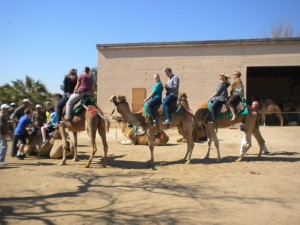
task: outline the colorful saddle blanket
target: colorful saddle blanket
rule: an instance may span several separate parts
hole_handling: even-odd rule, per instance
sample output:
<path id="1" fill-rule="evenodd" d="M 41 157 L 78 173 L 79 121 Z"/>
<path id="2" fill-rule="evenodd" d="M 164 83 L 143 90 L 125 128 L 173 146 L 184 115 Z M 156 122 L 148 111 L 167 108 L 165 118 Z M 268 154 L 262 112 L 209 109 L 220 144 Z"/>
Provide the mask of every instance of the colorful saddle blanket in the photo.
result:
<path id="1" fill-rule="evenodd" d="M 145 114 L 145 117 L 148 118 L 150 116 L 148 111 L 147 102 L 145 102 L 143 106 Z M 175 113 L 176 114 L 181 114 L 183 112 L 183 108 L 181 106 L 180 109 L 176 111 L 176 108 L 174 112 L 173 110 L 171 114 Z M 165 115 L 164 109 L 163 111 L 163 115 Z"/>
<path id="2" fill-rule="evenodd" d="M 249 112 L 246 101 L 243 97 L 241 101 L 241 102 L 243 105 L 244 106 L 242 110 L 237 111 L 237 116 L 240 116 L 249 114 Z M 231 114 L 230 110 L 228 110 L 224 113 L 218 113 L 216 114 L 216 118 L 225 118 L 232 117 L 232 112 Z M 211 105 L 212 105 L 211 101 L 208 101 L 208 107 L 210 113 L 211 110 Z"/>
<path id="3" fill-rule="evenodd" d="M 78 114 L 79 113 L 84 109 L 84 105 L 95 105 L 95 101 L 90 97 L 84 97 L 81 101 L 79 105 L 76 107 L 74 107 L 74 109 L 72 113 L 74 114 Z"/>

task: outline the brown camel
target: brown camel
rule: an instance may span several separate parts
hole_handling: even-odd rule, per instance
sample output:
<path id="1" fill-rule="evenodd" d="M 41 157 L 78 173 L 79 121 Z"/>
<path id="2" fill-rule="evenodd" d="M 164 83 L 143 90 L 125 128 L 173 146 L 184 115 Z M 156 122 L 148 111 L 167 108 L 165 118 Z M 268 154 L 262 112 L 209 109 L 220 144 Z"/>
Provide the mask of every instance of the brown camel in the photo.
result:
<path id="1" fill-rule="evenodd" d="M 267 100 L 263 100 L 259 101 L 259 112 L 261 115 L 261 121 L 264 126 L 266 125 L 266 116 L 268 115 L 275 114 L 278 118 L 280 122 L 280 126 L 283 126 L 283 122 L 284 122 L 281 109 L 280 108 L 274 101 L 270 99 L 265 99 Z"/>
<path id="2" fill-rule="evenodd" d="M 49 157 L 53 159 L 57 159 L 62 158 L 63 154 L 62 138 L 59 134 L 58 130 L 57 130 L 52 133 L 52 134 L 49 139 L 49 140 L 46 144 L 42 146 L 42 137 L 41 133 L 39 133 L 31 137 L 31 134 L 27 139 L 27 143 L 29 143 L 25 145 L 24 152 L 27 155 L 37 155 L 40 157 Z M 66 152 L 67 157 L 73 156 L 73 149 L 70 149 L 70 144 L 69 137 L 67 137 L 67 148 L 71 150 Z"/>
<path id="3" fill-rule="evenodd" d="M 224 128 L 232 126 L 234 124 L 241 123 L 245 123 L 245 137 L 244 137 L 241 149 L 241 155 L 237 161 L 241 161 L 249 148 L 251 147 L 251 138 L 253 134 L 260 147 L 258 158 L 261 158 L 262 151 L 267 152 L 267 149 L 265 145 L 265 142 L 260 132 L 259 128 L 258 119 L 258 115 L 256 111 L 249 109 L 249 115 L 238 116 L 234 121 L 230 121 L 232 118 L 217 118 L 216 123 L 217 128 Z M 208 150 L 206 156 L 203 158 L 209 158 L 211 145 L 213 140 L 217 150 L 218 157 L 217 162 L 221 162 L 221 157 L 219 147 L 219 143 L 215 128 L 213 124 L 208 123 L 208 112 L 209 114 L 208 106 L 208 102 L 204 102 L 198 108 L 195 114 L 195 121 L 200 122 L 206 127 L 208 139 Z"/>
<path id="4" fill-rule="evenodd" d="M 74 147 L 74 156 L 73 160 L 76 161 L 78 160 L 77 149 L 77 133 L 85 130 L 86 128 L 89 135 L 91 143 L 92 149 L 89 160 L 85 166 L 87 168 L 89 167 L 95 154 L 97 150 L 96 141 L 95 143 L 97 129 L 102 141 L 104 153 L 104 157 L 102 159 L 102 166 L 104 169 L 107 165 L 107 157 L 108 147 L 106 138 L 106 134 L 109 130 L 110 123 L 108 119 L 104 116 L 101 110 L 94 106 L 84 106 L 84 109 L 79 113 L 74 115 L 71 122 L 61 124 L 59 127 L 59 130 L 62 137 L 63 147 L 63 157 L 60 165 L 65 165 L 66 161 L 67 139 L 66 128 L 73 133 L 73 139 L 71 142 L 71 148 Z"/>
<path id="5" fill-rule="evenodd" d="M 134 132 L 134 127 L 129 128 L 124 120 L 125 119 L 121 116 L 114 116 L 113 119 L 117 121 L 119 125 L 122 130 L 123 135 L 127 138 L 129 138 L 131 144 L 134 145 L 149 145 L 147 138 L 145 134 L 139 135 L 135 135 Z M 169 140 L 169 136 L 163 131 L 159 131 L 161 132 L 155 133 L 154 138 L 154 146 L 161 146 L 166 145 L 166 144 Z"/>
<path id="6" fill-rule="evenodd" d="M 183 134 L 187 141 L 187 151 L 185 157 L 182 159 L 185 161 L 190 162 L 193 149 L 194 145 L 192 134 L 193 127 L 192 124 L 192 115 L 185 110 L 180 114 L 173 113 L 171 117 L 172 123 L 168 125 L 161 124 L 166 119 L 162 116 L 157 117 L 158 127 L 156 128 L 151 124 L 147 120 L 143 112 L 135 113 L 131 112 L 130 108 L 125 96 L 121 95 L 115 95 L 111 97 L 111 101 L 116 105 L 117 110 L 123 117 L 126 122 L 133 125 L 143 127 L 146 131 L 146 135 L 148 139 L 151 156 L 148 164 L 154 167 L 154 140 L 153 133 L 155 128 L 157 132 L 158 131 L 165 130 L 174 127 L 178 127 L 182 130 Z"/>

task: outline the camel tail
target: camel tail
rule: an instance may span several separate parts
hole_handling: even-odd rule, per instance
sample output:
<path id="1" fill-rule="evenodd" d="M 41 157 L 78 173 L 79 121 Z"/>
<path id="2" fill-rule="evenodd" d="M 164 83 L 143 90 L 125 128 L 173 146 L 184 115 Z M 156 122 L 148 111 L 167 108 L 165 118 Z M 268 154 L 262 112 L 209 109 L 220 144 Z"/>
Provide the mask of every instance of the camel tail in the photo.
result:
<path id="1" fill-rule="evenodd" d="M 105 122 L 105 130 L 108 134 L 110 126 L 110 122 L 108 118 L 104 116 L 103 111 L 99 108 L 97 108 L 97 114 L 100 118 L 102 120 Z"/>

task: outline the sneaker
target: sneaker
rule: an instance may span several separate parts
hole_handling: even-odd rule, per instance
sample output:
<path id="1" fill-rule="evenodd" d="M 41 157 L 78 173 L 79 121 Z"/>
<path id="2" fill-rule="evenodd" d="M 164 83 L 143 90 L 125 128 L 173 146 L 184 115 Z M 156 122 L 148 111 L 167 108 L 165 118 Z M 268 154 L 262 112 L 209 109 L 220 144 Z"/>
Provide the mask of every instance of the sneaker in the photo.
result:
<path id="1" fill-rule="evenodd" d="M 3 167 L 1 166 L 6 166 L 8 164 L 5 162 L 0 162 L 0 166 Z"/>
<path id="2" fill-rule="evenodd" d="M 171 124 L 172 123 L 171 120 L 167 119 L 162 123 L 165 124 Z"/>
<path id="3" fill-rule="evenodd" d="M 24 160 L 25 156 L 24 158 L 24 155 L 17 155 L 16 157 L 21 160 Z"/>
<path id="4" fill-rule="evenodd" d="M 47 140 L 43 141 L 43 142 L 41 146 L 42 147 L 44 147 L 48 142 L 48 140 Z"/>

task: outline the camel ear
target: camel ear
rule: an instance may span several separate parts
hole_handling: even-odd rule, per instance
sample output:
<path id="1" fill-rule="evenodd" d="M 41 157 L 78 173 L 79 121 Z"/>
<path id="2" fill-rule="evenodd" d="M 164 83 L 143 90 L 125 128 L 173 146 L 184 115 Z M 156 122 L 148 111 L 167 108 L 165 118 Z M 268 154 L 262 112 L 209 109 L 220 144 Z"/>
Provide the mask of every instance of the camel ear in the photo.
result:
<path id="1" fill-rule="evenodd" d="M 188 98 L 187 97 L 186 93 L 179 93 L 179 98 L 180 100 L 184 100 Z"/>

